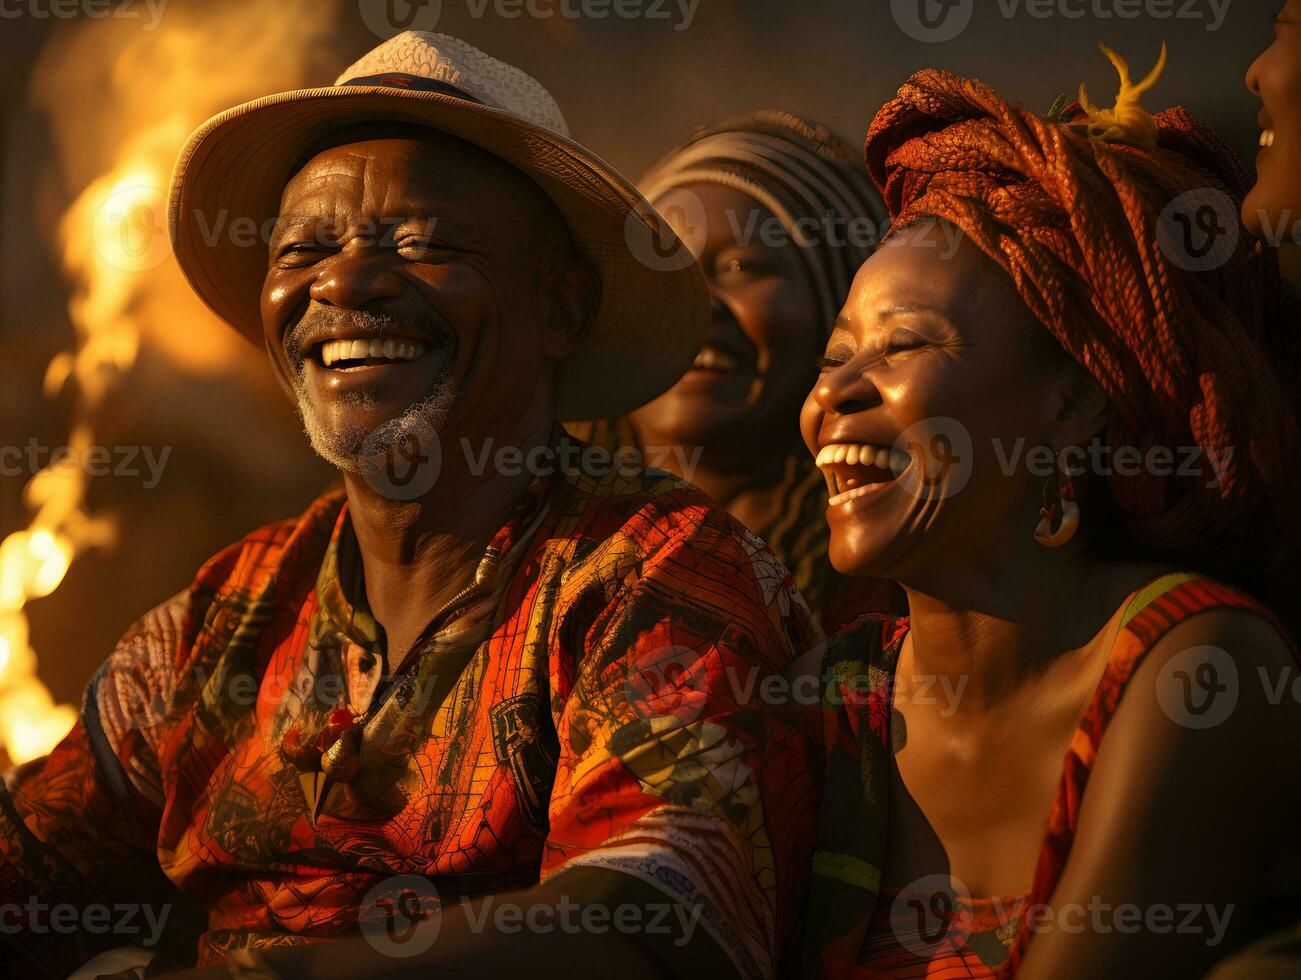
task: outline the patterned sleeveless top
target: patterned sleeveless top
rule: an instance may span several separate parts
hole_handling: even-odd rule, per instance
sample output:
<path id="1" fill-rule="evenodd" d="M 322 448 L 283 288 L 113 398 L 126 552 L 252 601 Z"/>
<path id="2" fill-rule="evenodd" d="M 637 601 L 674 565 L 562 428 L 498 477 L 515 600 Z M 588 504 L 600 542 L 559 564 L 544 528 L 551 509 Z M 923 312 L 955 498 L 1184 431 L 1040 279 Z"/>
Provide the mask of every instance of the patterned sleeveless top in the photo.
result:
<path id="1" fill-rule="evenodd" d="M 806 921 L 804 976 L 832 978 L 988 978 L 1014 975 L 1032 935 L 1022 911 L 1050 900 L 1074 841 L 1081 801 L 1100 743 L 1128 684 L 1149 651 L 1178 624 L 1201 612 L 1243 608 L 1263 616 L 1287 635 L 1269 612 L 1241 592 L 1191 573 L 1175 573 L 1156 580 L 1130 597 L 1103 675 L 1069 744 L 1030 891 L 1020 895 L 976 898 L 958 893 L 948 875 L 922 880 L 901 891 L 882 888 L 881 874 L 886 852 L 887 793 L 894 733 L 891 684 L 909 622 L 875 615 L 863 617 L 830 641 L 823 676 L 829 680 L 824 695 L 827 756 L 825 792 Z"/>

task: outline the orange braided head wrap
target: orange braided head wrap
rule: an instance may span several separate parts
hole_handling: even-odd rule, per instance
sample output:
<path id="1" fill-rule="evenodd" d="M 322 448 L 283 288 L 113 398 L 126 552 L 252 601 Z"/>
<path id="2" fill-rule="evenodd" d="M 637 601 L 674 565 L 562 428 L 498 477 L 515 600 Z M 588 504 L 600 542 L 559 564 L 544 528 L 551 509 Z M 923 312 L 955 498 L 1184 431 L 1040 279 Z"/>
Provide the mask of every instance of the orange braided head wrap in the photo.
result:
<path id="1" fill-rule="evenodd" d="M 1202 447 L 1201 474 L 1194 478 L 1148 473 L 1108 476 L 1108 486 L 1133 538 L 1147 547 L 1202 562 L 1224 572 L 1255 562 L 1261 516 L 1276 526 L 1295 493 L 1298 466 L 1297 435 L 1289 389 L 1294 373 L 1281 363 L 1292 344 L 1279 339 L 1283 301 L 1276 267 L 1259 242 L 1242 235 L 1207 271 L 1193 272 L 1173 253 L 1161 214 L 1175 200 L 1218 200 L 1231 220 L 1251 179 L 1230 149 L 1182 108 L 1144 118 L 1155 123 L 1156 149 L 1092 139 L 1088 133 L 1005 101 L 985 84 L 930 69 L 912 76 L 872 122 L 865 149 L 868 168 L 883 192 L 896 234 L 910 223 L 930 216 L 948 221 L 1007 272 L 1027 307 L 1072 358 L 1095 379 L 1112 403 L 1105 445 L 1149 449 Z M 1206 460 L 1220 460 L 1219 481 Z"/>

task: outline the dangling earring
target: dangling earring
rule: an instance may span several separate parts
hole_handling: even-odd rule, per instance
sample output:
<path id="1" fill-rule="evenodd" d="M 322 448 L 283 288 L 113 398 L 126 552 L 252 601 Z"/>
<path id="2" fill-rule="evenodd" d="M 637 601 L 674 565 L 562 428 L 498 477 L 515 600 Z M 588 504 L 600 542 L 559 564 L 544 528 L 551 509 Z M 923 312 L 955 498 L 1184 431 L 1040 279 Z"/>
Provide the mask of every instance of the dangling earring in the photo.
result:
<path id="1" fill-rule="evenodd" d="M 1041 518 L 1034 532 L 1034 539 L 1046 547 L 1054 548 L 1061 547 L 1071 540 L 1079 527 L 1080 513 L 1070 472 L 1063 462 L 1063 453 L 1058 453 L 1055 458 L 1055 474 L 1044 483 L 1043 502 L 1040 510 Z M 1049 488 L 1054 482 L 1057 488 L 1057 501 L 1055 505 L 1050 499 Z M 1052 527 L 1056 511 L 1060 511 L 1060 522 L 1055 532 Z"/>

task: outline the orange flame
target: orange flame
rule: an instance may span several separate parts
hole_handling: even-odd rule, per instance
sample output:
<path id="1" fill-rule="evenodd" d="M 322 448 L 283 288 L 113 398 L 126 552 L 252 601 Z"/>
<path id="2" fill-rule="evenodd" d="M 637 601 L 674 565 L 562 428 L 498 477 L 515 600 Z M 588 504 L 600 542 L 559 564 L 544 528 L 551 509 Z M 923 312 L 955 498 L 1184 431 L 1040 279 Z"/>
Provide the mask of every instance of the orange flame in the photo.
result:
<path id="1" fill-rule="evenodd" d="M 308 84 L 312 58 L 339 59 L 330 50 L 340 0 L 285 0 L 273 6 L 246 1 L 166 11 L 154 31 L 129 20 L 84 21 L 60 30 L 33 75 L 33 101 L 48 114 L 64 173 L 83 187 L 59 220 L 59 243 L 65 272 L 75 289 L 68 308 L 76 345 L 52 359 L 45 374 L 45 392 L 51 399 L 66 392 L 75 400 L 70 459 L 83 459 L 94 444 L 94 423 L 104 399 L 131 369 L 143 344 L 151 345 L 179 368 L 194 373 L 228 373 L 244 358 L 245 343 L 194 299 L 172 260 L 165 225 L 166 189 L 174 159 L 187 134 L 208 116 L 228 106 L 269 92 Z M 70 705 L 57 705 L 37 676 L 37 657 L 29 642 L 25 604 L 54 592 L 79 553 L 116 544 L 113 518 L 86 510 L 87 473 L 76 462 L 60 462 L 37 473 L 25 488 L 25 501 L 34 514 L 28 528 L 10 533 L 0 544 L 0 746 L 16 764 L 44 755 L 70 730 L 77 714 Z"/>

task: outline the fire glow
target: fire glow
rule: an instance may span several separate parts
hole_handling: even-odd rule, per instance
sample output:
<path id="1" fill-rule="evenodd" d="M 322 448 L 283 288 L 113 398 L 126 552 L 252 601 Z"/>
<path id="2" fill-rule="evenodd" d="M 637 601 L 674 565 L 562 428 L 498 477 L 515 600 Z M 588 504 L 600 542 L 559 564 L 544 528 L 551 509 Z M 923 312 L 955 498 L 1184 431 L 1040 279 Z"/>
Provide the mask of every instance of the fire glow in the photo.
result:
<path id="1" fill-rule="evenodd" d="M 272 7 L 246 2 L 168 12 L 155 30 L 143 31 L 133 21 L 90 21 L 59 28 L 37 66 L 31 87 L 33 101 L 48 117 L 64 173 L 83 186 L 59 219 L 57 244 L 64 272 L 73 289 L 67 310 L 76 337 L 72 347 L 51 359 L 43 379 L 46 397 L 72 399 L 72 428 L 67 441 L 73 459 L 82 459 L 95 442 L 95 423 L 105 399 L 131 370 L 143 345 L 151 346 L 179 369 L 196 374 L 229 372 L 243 351 L 243 342 L 205 310 L 188 291 L 171 257 L 166 228 L 166 191 L 175 156 L 191 130 L 215 111 L 262 94 L 306 83 L 311 55 L 328 55 L 338 14 L 338 0 L 290 0 Z M 76 463 L 53 463 L 34 475 L 23 491 L 32 521 L 0 542 L 0 747 L 16 765 L 47 754 L 71 729 L 77 714 L 71 705 L 57 704 L 39 677 L 25 606 L 56 591 L 76 557 L 89 549 L 114 547 L 118 531 L 111 515 L 91 513 L 87 506 L 88 473 Z"/>

